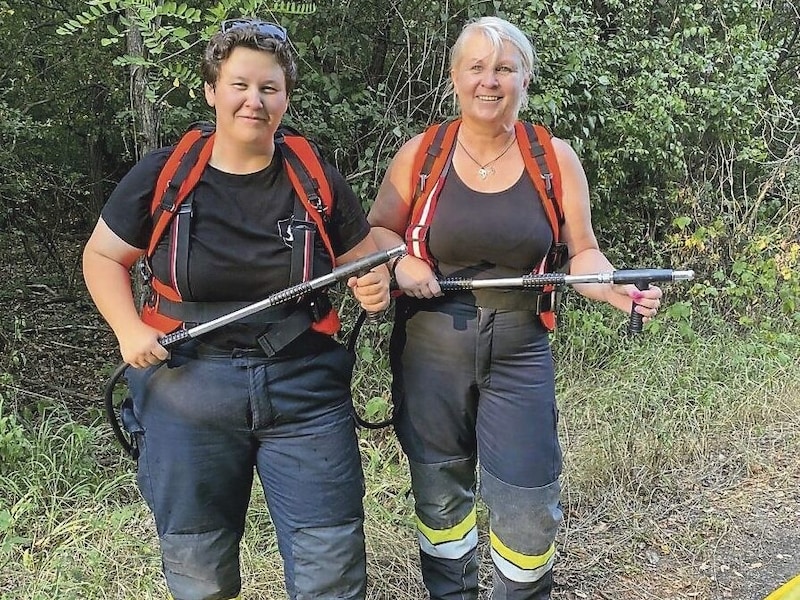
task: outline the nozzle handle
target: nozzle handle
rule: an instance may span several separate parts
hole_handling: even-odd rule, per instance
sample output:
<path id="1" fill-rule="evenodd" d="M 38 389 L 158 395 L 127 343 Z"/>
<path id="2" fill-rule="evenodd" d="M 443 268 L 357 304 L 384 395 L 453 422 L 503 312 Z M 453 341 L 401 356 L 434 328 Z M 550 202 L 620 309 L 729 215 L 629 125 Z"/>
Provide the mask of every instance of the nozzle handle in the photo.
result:
<path id="1" fill-rule="evenodd" d="M 634 301 L 632 304 L 627 331 L 629 335 L 635 335 L 641 333 L 643 329 L 643 316 L 635 310 L 637 305 Z M 634 283 L 639 290 L 645 290 L 649 288 L 651 283 L 646 279 L 634 281 Z"/>

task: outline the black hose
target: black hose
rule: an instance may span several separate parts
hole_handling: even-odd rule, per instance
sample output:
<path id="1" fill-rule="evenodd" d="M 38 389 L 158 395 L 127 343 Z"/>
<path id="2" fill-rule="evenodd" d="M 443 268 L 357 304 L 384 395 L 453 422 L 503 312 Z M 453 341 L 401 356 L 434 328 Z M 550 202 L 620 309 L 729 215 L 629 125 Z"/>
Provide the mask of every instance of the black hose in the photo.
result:
<path id="1" fill-rule="evenodd" d="M 136 458 L 134 450 L 132 445 L 122 428 L 114 404 L 114 390 L 118 382 L 129 366 L 127 363 L 123 362 L 116 366 L 105 385 L 104 392 L 104 402 L 107 419 L 113 430 L 115 437 L 127 455 Z"/>
<path id="2" fill-rule="evenodd" d="M 347 344 L 348 351 L 355 355 L 356 342 L 361 329 L 368 316 L 367 311 L 363 310 L 359 313 L 353 328 L 348 337 Z M 361 417 L 354 408 L 354 416 L 358 425 L 363 428 L 370 429 L 379 429 L 384 428 L 394 423 L 394 409 L 392 412 L 392 416 L 385 420 L 377 422 L 371 422 Z"/>

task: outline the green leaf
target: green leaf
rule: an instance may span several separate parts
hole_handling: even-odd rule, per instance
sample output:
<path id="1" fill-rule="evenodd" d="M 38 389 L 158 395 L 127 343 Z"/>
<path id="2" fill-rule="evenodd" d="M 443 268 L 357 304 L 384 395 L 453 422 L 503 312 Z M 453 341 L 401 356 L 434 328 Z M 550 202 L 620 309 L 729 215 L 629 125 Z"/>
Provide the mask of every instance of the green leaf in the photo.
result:
<path id="1" fill-rule="evenodd" d="M 673 225 L 682 231 L 691 224 L 692 220 L 689 216 L 682 216 L 674 219 L 673 221 Z"/>

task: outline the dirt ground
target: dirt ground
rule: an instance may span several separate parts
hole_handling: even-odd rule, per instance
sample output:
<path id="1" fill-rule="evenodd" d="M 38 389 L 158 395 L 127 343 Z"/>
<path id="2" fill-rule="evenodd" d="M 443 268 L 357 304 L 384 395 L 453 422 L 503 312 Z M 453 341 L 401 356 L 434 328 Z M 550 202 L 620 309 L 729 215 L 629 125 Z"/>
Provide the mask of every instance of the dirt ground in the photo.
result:
<path id="1" fill-rule="evenodd" d="M 711 457 L 707 477 L 687 476 L 682 498 L 654 499 L 644 511 L 632 511 L 624 518 L 609 523 L 603 506 L 575 510 L 565 497 L 565 520 L 559 542 L 559 554 L 555 569 L 555 600 L 669 600 L 760 600 L 800 572 L 800 431 L 766 430 L 755 442 L 760 458 L 755 462 L 734 456 Z M 0 289 L 0 352 L 6 365 L 13 365 L 17 401 L 34 403 L 51 397 L 64 400 L 77 420 L 88 417 L 90 406 L 101 406 L 99 385 L 118 359 L 112 337 L 87 298 L 76 268 L 72 287 L 46 273 L 46 264 L 37 265 L 5 236 L 0 236 L 0 245 L 10 272 Z M 64 264 L 76 266 L 81 240 L 77 239 L 66 247 Z M 627 514 L 624 510 L 615 509 L 611 514 Z"/>
<path id="2" fill-rule="evenodd" d="M 573 526 L 581 533 L 570 536 L 571 521 L 566 522 L 561 559 L 555 571 L 559 587 L 554 597 L 567 600 L 600 599 L 648 600 L 654 599 L 760 600 L 800 572 L 800 461 L 795 445 L 765 444 L 762 462 L 770 466 L 747 473 L 725 486 L 708 485 L 688 490 L 684 501 L 662 506 L 652 504 L 645 515 L 635 515 L 629 520 L 610 524 L 599 522 L 590 515 L 578 515 Z M 799 595 L 785 600 L 798 600 Z"/>

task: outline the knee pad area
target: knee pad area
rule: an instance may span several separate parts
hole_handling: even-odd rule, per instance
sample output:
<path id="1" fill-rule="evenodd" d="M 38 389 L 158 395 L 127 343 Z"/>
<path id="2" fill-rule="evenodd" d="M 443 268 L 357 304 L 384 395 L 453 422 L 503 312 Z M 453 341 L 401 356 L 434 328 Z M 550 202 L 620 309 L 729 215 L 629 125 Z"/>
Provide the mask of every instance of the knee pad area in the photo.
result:
<path id="1" fill-rule="evenodd" d="M 240 537 L 235 533 L 224 529 L 197 534 L 164 534 L 160 539 L 164 574 L 171 594 L 175 600 L 229 600 L 238 596 L 241 588 L 238 545 Z"/>
<path id="2" fill-rule="evenodd" d="M 341 525 L 303 528 L 293 533 L 291 557 L 286 566 L 288 587 L 293 588 L 298 600 L 335 599 L 342 600 L 361 600 L 365 597 L 366 583 L 366 557 L 362 519 L 357 519 Z"/>
<path id="3" fill-rule="evenodd" d="M 426 464 L 409 461 L 416 513 L 424 524 L 435 529 L 450 528 L 461 522 L 474 510 L 475 500 L 475 463 L 473 459 L 461 459 L 442 463 Z"/>
<path id="4" fill-rule="evenodd" d="M 481 479 L 481 496 L 490 509 L 490 538 L 492 558 L 500 572 L 513 581 L 536 581 L 552 566 L 555 550 L 554 542 L 562 516 L 560 504 L 560 486 L 557 480 L 545 486 L 530 488 L 524 488 L 507 484 L 482 470 Z"/>
<path id="5" fill-rule="evenodd" d="M 463 459 L 441 463 L 431 464 L 410 463 L 416 512 L 419 544 L 422 552 L 433 557 L 448 559 L 459 559 L 476 548 L 478 539 L 475 500 L 475 465 L 473 459 Z"/>

